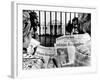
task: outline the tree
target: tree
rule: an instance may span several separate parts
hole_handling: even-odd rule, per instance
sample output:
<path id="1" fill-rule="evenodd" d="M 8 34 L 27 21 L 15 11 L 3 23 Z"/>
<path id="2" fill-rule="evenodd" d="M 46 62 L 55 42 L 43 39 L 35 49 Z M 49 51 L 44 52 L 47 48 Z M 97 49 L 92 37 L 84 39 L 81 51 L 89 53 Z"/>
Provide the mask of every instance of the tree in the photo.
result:
<path id="1" fill-rule="evenodd" d="M 79 33 L 86 33 L 87 32 L 90 36 L 91 34 L 91 14 L 87 13 L 84 13 L 79 15 L 80 16 L 79 21 L 80 24 L 79 29 Z"/>
<path id="2" fill-rule="evenodd" d="M 37 17 L 38 17 L 36 12 L 33 11 L 29 13 L 30 17 L 31 27 L 30 29 L 34 28 L 33 29 L 34 34 L 33 32 L 34 35 L 34 39 L 35 37 L 35 33 L 37 30 L 37 26 L 39 25 Z"/>
<path id="3" fill-rule="evenodd" d="M 35 37 L 35 32 L 37 31 L 38 21 L 36 12 L 29 10 L 23 10 L 23 47 L 26 48 L 27 48 L 29 43 L 32 36 L 32 32 L 34 35 L 34 39 Z"/>

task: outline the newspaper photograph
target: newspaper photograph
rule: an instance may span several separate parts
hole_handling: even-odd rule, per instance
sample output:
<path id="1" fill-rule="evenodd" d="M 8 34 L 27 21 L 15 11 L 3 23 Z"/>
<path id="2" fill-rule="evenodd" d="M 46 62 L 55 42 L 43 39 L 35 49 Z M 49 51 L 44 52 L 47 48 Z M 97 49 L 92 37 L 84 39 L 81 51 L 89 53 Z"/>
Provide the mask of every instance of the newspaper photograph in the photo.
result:
<path id="1" fill-rule="evenodd" d="M 70 12 L 66 11 L 67 12 L 58 11 L 54 11 L 36 10 L 23 10 L 22 13 L 23 19 L 22 23 L 23 22 L 23 43 L 22 62 L 22 69 L 25 70 L 43 69 L 58 68 L 67 67 L 77 67 L 90 66 L 91 64 L 91 13 Z"/>

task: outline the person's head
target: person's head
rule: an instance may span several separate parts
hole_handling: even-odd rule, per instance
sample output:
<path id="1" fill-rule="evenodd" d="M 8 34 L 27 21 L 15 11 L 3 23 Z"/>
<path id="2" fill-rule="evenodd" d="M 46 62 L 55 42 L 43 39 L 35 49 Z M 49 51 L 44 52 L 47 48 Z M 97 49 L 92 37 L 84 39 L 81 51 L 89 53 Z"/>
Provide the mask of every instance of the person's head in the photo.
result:
<path id="1" fill-rule="evenodd" d="M 65 50 L 63 49 L 57 49 L 58 56 L 65 54 Z"/>
<path id="2" fill-rule="evenodd" d="M 78 18 L 76 17 L 74 18 L 73 18 L 72 22 L 73 26 L 78 25 Z"/>

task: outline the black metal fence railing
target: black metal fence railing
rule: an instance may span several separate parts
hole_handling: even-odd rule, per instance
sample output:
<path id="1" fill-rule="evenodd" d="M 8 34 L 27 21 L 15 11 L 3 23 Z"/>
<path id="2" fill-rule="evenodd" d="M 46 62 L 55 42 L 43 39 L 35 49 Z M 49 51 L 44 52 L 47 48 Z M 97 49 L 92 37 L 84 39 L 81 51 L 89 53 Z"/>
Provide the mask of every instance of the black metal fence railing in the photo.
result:
<path id="1" fill-rule="evenodd" d="M 79 29 L 79 32 L 80 34 L 84 32 L 84 29 L 86 33 L 87 31 L 91 36 L 91 14 L 89 13 L 85 13 L 73 12 L 69 12 L 55 11 L 51 11 L 35 10 L 23 10 L 23 38 L 24 36 L 28 36 L 28 34 L 30 29 L 32 33 L 32 37 L 35 39 L 39 38 L 37 39 L 40 41 L 41 45 L 48 47 L 50 47 L 54 46 L 55 41 L 56 43 L 56 38 L 64 35 L 72 34 L 75 32 L 72 32 L 74 26 L 75 29 L 73 30 L 76 31 L 75 34 L 77 31 L 76 27 L 80 28 Z M 78 21 L 76 20 L 80 20 L 80 24 Z M 77 22 L 77 26 L 76 24 Z M 86 27 L 83 27 L 84 26 Z"/>
<path id="2" fill-rule="evenodd" d="M 76 12 L 66 12 L 52 11 L 33 11 L 35 12 L 39 15 L 36 16 L 38 16 L 38 20 L 39 24 L 38 29 L 38 37 L 40 38 L 38 38 L 41 43 L 41 45 L 48 47 L 49 46 L 50 47 L 54 46 L 54 44 L 56 40 L 57 37 L 64 35 L 66 35 L 67 31 L 66 28 L 68 24 L 68 20 L 69 21 L 72 23 L 72 16 L 73 18 L 76 17 Z M 70 16 L 67 15 L 68 13 L 69 15 Z M 74 16 L 71 15 L 74 14 Z M 47 14 L 48 13 L 50 14 Z M 78 18 L 78 15 L 77 16 Z M 68 18 L 69 16 L 69 19 Z"/>

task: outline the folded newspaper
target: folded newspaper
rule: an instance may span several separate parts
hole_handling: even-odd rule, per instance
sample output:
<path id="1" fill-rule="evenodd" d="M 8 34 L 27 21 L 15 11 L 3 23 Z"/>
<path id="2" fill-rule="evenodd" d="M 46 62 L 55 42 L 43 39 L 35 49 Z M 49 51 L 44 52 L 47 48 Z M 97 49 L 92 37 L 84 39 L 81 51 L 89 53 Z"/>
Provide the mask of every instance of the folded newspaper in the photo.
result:
<path id="1" fill-rule="evenodd" d="M 61 39 L 61 41 L 59 40 L 60 41 L 56 41 L 55 48 L 57 60 L 58 60 L 60 67 L 64 67 L 71 66 L 74 64 L 75 58 L 75 47 L 71 41 L 70 40 L 64 41 Z M 64 40 L 64 37 L 63 38 Z"/>
<path id="2" fill-rule="evenodd" d="M 55 46 L 56 52 L 60 59 L 59 60 L 61 61 L 59 61 L 62 66 L 68 66 L 66 65 L 71 66 L 86 66 L 90 65 L 91 51 L 91 40 L 90 36 L 86 33 L 86 34 L 71 35 L 67 35 L 60 37 L 56 39 L 56 43 Z M 62 52 L 66 54 L 68 56 L 67 59 L 69 59 L 69 62 L 64 63 L 64 61 L 62 64 L 63 59 L 61 58 L 62 54 Z"/>

